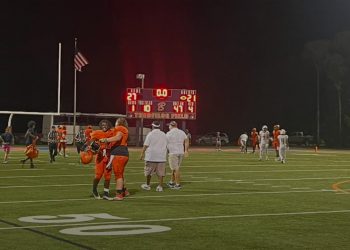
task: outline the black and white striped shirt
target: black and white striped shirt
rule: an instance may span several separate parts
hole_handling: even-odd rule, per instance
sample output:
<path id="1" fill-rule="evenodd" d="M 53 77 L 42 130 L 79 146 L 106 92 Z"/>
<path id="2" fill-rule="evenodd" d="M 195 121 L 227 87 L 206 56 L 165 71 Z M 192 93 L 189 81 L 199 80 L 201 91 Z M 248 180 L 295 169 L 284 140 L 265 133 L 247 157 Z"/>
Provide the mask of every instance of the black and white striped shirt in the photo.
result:
<path id="1" fill-rule="evenodd" d="M 51 143 L 57 143 L 58 141 L 58 132 L 56 131 L 50 131 L 48 134 L 48 142 Z"/>

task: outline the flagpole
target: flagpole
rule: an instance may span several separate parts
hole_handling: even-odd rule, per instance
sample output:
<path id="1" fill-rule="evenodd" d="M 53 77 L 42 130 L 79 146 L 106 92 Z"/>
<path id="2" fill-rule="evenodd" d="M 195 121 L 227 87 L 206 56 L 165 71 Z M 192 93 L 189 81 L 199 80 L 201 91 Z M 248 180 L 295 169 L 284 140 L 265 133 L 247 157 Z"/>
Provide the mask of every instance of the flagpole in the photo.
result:
<path id="1" fill-rule="evenodd" d="M 75 66 L 74 69 L 74 103 L 73 120 L 73 145 L 75 145 L 75 139 L 76 123 L 76 97 L 77 81 L 77 71 Z M 75 38 L 75 43 L 74 56 L 76 55 L 77 51 L 77 38 Z"/>
<path id="2" fill-rule="evenodd" d="M 60 114 L 60 96 L 61 92 L 60 94 L 61 88 L 61 56 L 62 52 L 61 47 L 61 43 L 59 43 L 58 52 L 58 93 L 57 100 L 58 98 L 57 105 L 57 113 Z"/>

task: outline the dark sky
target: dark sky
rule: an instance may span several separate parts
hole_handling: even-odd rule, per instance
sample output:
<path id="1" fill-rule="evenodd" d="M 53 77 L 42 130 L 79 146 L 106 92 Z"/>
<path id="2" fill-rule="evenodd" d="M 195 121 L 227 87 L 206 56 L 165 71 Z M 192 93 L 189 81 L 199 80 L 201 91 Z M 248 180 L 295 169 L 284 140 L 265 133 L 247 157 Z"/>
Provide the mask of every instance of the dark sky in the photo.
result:
<path id="1" fill-rule="evenodd" d="M 203 133 L 209 131 L 226 131 L 232 138 L 244 131 L 267 124 L 270 128 L 276 123 L 289 130 L 315 131 L 316 90 L 315 71 L 301 58 L 305 42 L 322 39 L 332 39 L 337 32 L 350 30 L 350 1 L 346 0 L 167 0 L 124 0 L 70 1 L 48 0 L 43 1 L 5 1 L 1 7 L 1 21 L 4 27 L 1 38 L 1 58 L 0 77 L 1 87 L 0 110 L 55 111 L 57 100 L 57 45 L 60 41 L 63 46 L 62 71 L 62 111 L 73 112 L 73 67 L 74 37 L 78 37 L 78 47 L 90 62 L 78 76 L 78 111 L 85 112 L 125 113 L 124 95 L 126 87 L 136 87 L 141 84 L 134 78 L 137 73 L 146 74 L 145 87 L 158 87 L 198 89 L 197 120 L 187 123 L 194 133 Z M 2 128 L 9 116 L 0 116 Z"/>

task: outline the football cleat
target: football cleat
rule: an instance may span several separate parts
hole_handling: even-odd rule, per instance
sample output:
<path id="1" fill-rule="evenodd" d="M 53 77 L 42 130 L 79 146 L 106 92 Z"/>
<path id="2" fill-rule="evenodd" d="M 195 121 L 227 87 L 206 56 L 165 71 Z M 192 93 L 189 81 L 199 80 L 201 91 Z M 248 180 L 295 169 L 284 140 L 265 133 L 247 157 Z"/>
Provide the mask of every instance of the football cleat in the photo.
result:
<path id="1" fill-rule="evenodd" d="M 143 189 L 148 191 L 152 189 L 151 188 L 150 186 L 146 184 L 142 184 L 141 187 Z"/>

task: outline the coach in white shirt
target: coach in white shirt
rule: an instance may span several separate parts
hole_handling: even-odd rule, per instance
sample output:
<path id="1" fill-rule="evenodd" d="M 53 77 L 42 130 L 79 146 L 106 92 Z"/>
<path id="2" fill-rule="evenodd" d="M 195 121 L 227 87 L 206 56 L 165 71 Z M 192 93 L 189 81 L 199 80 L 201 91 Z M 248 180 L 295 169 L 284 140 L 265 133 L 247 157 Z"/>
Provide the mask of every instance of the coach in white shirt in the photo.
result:
<path id="1" fill-rule="evenodd" d="M 169 130 L 166 135 L 168 144 L 167 145 L 169 157 L 168 156 L 169 165 L 172 171 L 172 175 L 171 180 L 168 184 L 169 187 L 173 189 L 181 189 L 180 180 L 180 166 L 182 162 L 184 156 L 188 156 L 189 140 L 185 132 L 177 128 L 177 124 L 175 121 L 171 121 L 168 125 L 169 125 Z"/>
<path id="2" fill-rule="evenodd" d="M 156 191 L 160 192 L 163 191 L 163 179 L 165 175 L 165 171 L 167 150 L 167 140 L 166 136 L 164 132 L 160 130 L 160 124 L 157 120 L 152 123 L 152 131 L 147 134 L 141 154 L 140 159 L 145 161 L 144 173 L 146 177 L 146 183 L 141 185 L 141 188 L 145 190 L 151 190 L 150 182 L 153 174 L 157 174 L 159 182 L 158 187 L 157 185 Z"/>

